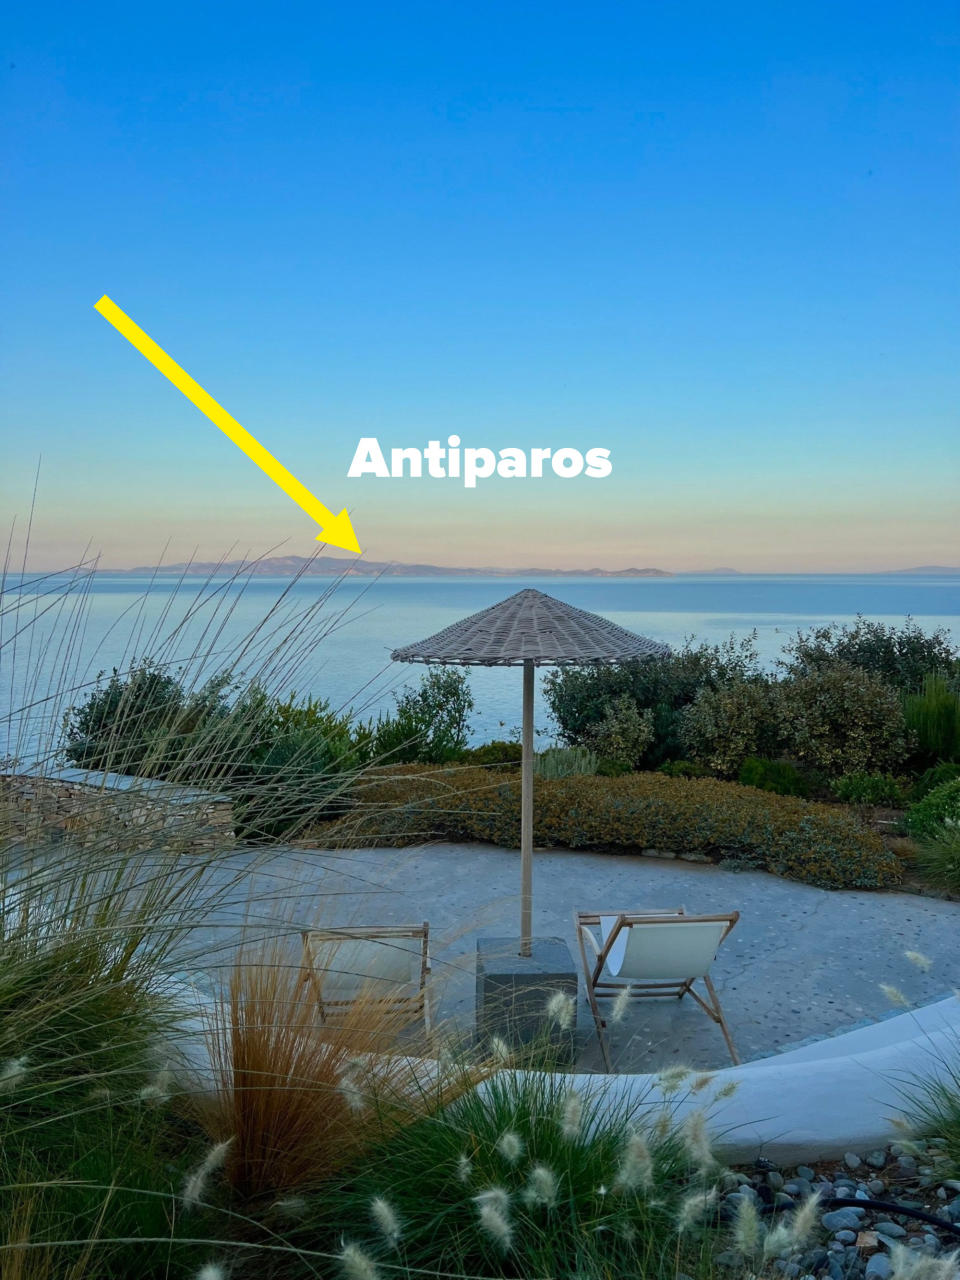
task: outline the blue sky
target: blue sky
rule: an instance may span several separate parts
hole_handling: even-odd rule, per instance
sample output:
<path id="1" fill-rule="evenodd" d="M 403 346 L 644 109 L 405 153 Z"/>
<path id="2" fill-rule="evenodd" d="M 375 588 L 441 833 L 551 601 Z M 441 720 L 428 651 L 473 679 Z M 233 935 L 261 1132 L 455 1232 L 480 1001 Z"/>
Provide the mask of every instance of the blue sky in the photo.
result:
<path id="1" fill-rule="evenodd" d="M 2 71 L 9 151 L 5 209 L 3 511 L 26 513 L 38 457 L 42 455 L 33 562 L 53 566 L 89 542 L 114 566 L 153 562 L 168 540 L 171 555 L 314 548 L 312 523 L 92 310 L 106 292 L 330 507 L 348 506 L 369 557 L 467 564 L 733 566 L 755 570 L 852 569 L 957 562 L 958 401 L 957 118 L 960 18 L 953 3 L 871 4 L 231 5 L 51 5 L 7 17 Z M 609 480 L 485 481 L 469 493 L 454 481 L 346 479 L 358 438 L 375 434 L 385 446 L 419 446 L 455 431 L 467 446 L 609 447 L 615 468 Z"/>

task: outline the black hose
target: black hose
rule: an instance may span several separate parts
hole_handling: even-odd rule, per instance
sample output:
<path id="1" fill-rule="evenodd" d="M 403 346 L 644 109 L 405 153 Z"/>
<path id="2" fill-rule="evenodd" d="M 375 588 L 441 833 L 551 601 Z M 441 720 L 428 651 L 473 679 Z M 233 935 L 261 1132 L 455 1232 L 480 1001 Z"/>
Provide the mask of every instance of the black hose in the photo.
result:
<path id="1" fill-rule="evenodd" d="M 960 1225 L 921 1209 L 916 1209 L 893 1202 L 877 1200 L 830 1196 L 823 1198 L 820 1202 L 823 1207 L 830 1208 L 854 1207 L 864 1209 L 880 1210 L 892 1216 L 904 1216 L 920 1220 L 933 1225 L 960 1239 Z M 780 1206 L 768 1204 L 762 1206 L 760 1210 L 762 1215 L 783 1211 Z"/>

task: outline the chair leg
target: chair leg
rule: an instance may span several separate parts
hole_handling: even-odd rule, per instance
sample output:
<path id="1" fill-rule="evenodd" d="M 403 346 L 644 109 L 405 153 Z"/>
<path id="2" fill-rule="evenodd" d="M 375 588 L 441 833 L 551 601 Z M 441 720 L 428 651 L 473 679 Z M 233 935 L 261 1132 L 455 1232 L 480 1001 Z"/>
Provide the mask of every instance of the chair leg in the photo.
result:
<path id="1" fill-rule="evenodd" d="M 592 976 L 584 944 L 582 933 L 578 927 L 578 938 L 588 999 L 594 1019 L 605 1070 L 608 1074 L 612 1072 L 612 1065 L 609 1049 L 604 1032 L 604 1024 L 600 1012 L 592 980 Z"/>
<path id="2" fill-rule="evenodd" d="M 709 975 L 704 975 L 704 982 L 716 1013 L 716 1020 L 720 1027 L 734 1065 L 740 1065 L 741 1061 L 734 1044 L 714 986 Z"/>

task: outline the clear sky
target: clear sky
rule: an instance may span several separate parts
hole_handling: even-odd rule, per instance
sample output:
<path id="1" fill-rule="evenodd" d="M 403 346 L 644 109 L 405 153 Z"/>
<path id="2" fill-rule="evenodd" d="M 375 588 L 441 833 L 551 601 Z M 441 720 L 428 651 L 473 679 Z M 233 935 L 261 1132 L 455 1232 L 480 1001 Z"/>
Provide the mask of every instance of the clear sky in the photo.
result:
<path id="1" fill-rule="evenodd" d="M 42 455 L 32 561 L 53 567 L 88 542 L 119 567 L 192 553 L 314 549 L 313 524 L 92 309 L 106 292 L 331 508 L 348 507 L 369 558 L 465 564 L 819 570 L 958 563 L 958 89 L 960 14 L 953 0 L 780 3 L 383 4 L 67 4 L 55 2 L 6 14 L 2 71 L 8 157 L 4 212 L 2 509 L 26 515 L 38 458 Z M 486 480 L 469 492 L 454 480 L 346 479 L 359 437 L 411 448 L 454 432 L 473 447 L 609 447 L 615 468 L 609 480 Z"/>

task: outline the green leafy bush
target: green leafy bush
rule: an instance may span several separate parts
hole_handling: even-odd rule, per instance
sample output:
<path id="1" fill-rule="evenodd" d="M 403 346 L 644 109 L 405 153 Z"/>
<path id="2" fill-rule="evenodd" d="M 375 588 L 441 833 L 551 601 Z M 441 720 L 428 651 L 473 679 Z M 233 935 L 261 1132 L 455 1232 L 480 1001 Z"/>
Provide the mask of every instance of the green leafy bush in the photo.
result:
<path id="1" fill-rule="evenodd" d="M 783 681 L 777 687 L 776 699 L 782 750 L 797 761 L 833 776 L 886 771 L 900 763 L 907 755 L 908 743 L 900 696 L 876 674 L 845 663 L 838 662 Z"/>
<path id="2" fill-rule="evenodd" d="M 831 790 L 841 802 L 852 804 L 900 806 L 905 802 L 903 788 L 898 778 L 889 774 L 853 773 L 831 781 Z"/>
<path id="3" fill-rule="evenodd" d="M 623 766 L 628 770 L 636 769 L 652 744 L 655 736 L 653 711 L 649 708 L 639 708 L 629 695 L 624 694 L 615 699 L 608 707 L 602 720 L 590 726 L 584 736 L 586 744 L 599 756 Z"/>
<path id="4" fill-rule="evenodd" d="M 738 773 L 738 782 L 743 785 L 750 786 L 782 795 L 806 797 L 810 794 L 811 786 L 809 778 L 789 762 L 748 756 L 743 762 Z"/>
<path id="5" fill-rule="evenodd" d="M 960 827 L 960 779 L 943 783 L 931 791 L 922 799 L 909 808 L 906 818 L 907 829 L 916 840 L 935 835 L 943 827 Z"/>
<path id="6" fill-rule="evenodd" d="M 396 712 L 379 719 L 373 733 L 374 755 L 401 763 L 417 761 L 428 763 L 444 763 L 455 759 L 466 747 L 470 732 L 469 717 L 475 706 L 467 673 L 453 667 L 436 667 L 428 670 L 421 678 L 418 687 L 395 694 Z"/>
<path id="7" fill-rule="evenodd" d="M 854 623 L 818 625 L 799 633 L 783 647 L 784 657 L 779 664 L 789 676 L 801 676 L 828 669 L 835 665 L 852 666 L 872 674 L 887 684 L 903 690 L 918 689 L 928 672 L 934 671 L 957 672 L 960 655 L 946 627 L 927 635 L 913 619 L 908 617 L 900 626 L 870 620 L 859 614 Z"/>
<path id="8" fill-rule="evenodd" d="M 640 711 L 649 710 L 653 717 L 653 738 L 639 763 L 647 769 L 683 754 L 678 733 L 678 713 L 693 700 L 701 687 L 716 688 L 736 680 L 747 679 L 759 673 L 759 660 L 754 636 L 715 645 L 687 643 L 683 648 L 665 657 L 614 665 L 598 664 L 559 667 L 547 673 L 543 684 L 545 700 L 565 742 L 588 745 L 589 731 L 604 720 L 614 703 L 625 695 Z"/>
<path id="9" fill-rule="evenodd" d="M 537 777 L 554 779 L 578 775 L 592 775 L 596 773 L 598 764 L 597 756 L 587 748 L 579 747 L 551 747 L 537 754 L 534 759 L 534 772 Z"/>
<path id="10" fill-rule="evenodd" d="M 907 727 L 914 737 L 916 755 L 922 762 L 936 761 L 953 762 L 960 756 L 960 696 L 955 685 L 939 674 L 929 674 L 924 677 L 920 692 L 905 694 L 903 698 L 904 715 Z"/>
<path id="11" fill-rule="evenodd" d="M 659 766 L 656 771 L 670 777 L 685 778 L 713 777 L 712 771 L 704 766 L 695 762 L 687 760 L 676 760 L 667 762 Z"/>
<path id="12" fill-rule="evenodd" d="M 960 895 L 960 825 L 948 825 L 931 826 L 919 841 L 914 860 L 917 869 L 928 883 L 951 894 Z"/>
<path id="13" fill-rule="evenodd" d="M 922 799 L 931 791 L 943 783 L 960 778 L 960 763 L 942 762 L 926 770 L 914 783 L 910 791 L 910 799 L 913 804 Z"/>
<path id="14" fill-rule="evenodd" d="M 765 755 L 777 748 L 777 720 L 772 685 L 762 678 L 734 681 L 720 688 L 702 688 L 679 718 L 680 739 L 689 756 L 721 776 L 735 776 L 745 758 Z"/>
<path id="15" fill-rule="evenodd" d="M 481 766 L 502 766 L 518 764 L 522 757 L 522 748 L 519 742 L 500 740 L 494 740 L 472 748 L 465 748 L 458 757 L 459 761 L 465 764 L 473 764 Z"/>
<path id="16" fill-rule="evenodd" d="M 635 773 L 621 777 L 576 777 L 537 781 L 533 833 L 538 844 L 588 849 L 642 849 L 648 847 L 724 858 L 825 887 L 886 887 L 899 881 L 899 864 L 879 837 L 848 811 L 791 797 L 782 797 L 714 779 L 674 779 L 659 773 Z M 383 769 L 370 773 L 352 789 L 356 810 L 324 832 L 324 839 L 333 845 L 411 843 L 429 838 L 485 840 L 508 847 L 517 847 L 520 829 L 520 779 L 468 768 L 425 769 L 408 766 L 397 770 Z"/>

